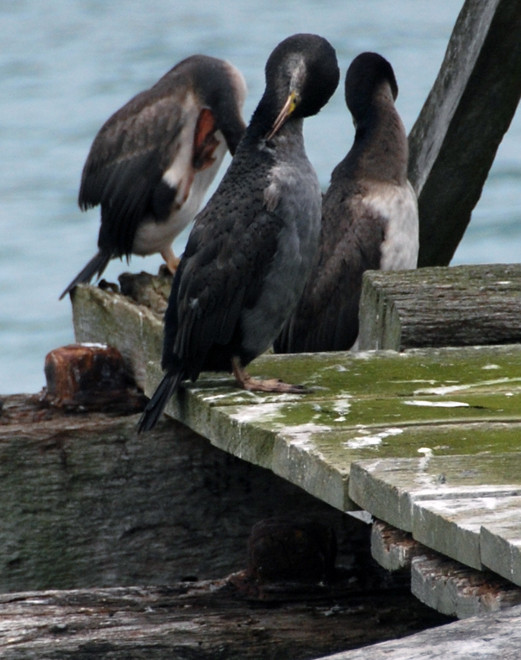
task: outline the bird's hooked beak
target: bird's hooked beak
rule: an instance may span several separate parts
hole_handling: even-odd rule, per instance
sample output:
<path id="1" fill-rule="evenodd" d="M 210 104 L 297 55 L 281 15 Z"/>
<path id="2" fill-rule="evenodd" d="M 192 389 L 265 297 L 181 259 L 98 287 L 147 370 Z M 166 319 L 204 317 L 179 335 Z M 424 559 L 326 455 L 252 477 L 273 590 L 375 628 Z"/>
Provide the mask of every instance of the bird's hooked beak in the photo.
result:
<path id="1" fill-rule="evenodd" d="M 295 91 L 291 91 L 285 103 L 273 124 L 270 131 L 266 136 L 266 140 L 271 140 L 295 110 L 298 104 L 299 100 L 297 93 Z"/>

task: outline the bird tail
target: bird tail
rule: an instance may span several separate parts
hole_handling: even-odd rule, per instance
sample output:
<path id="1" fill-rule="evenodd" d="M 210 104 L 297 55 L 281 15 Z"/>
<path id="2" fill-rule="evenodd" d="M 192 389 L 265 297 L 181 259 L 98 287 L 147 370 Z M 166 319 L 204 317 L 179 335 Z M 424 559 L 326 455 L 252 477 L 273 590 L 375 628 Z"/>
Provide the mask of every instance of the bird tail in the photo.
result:
<path id="1" fill-rule="evenodd" d="M 148 403 L 138 423 L 137 429 L 138 433 L 149 431 L 153 429 L 158 421 L 168 401 L 178 387 L 184 376 L 182 371 L 167 373 L 163 378 Z"/>
<path id="2" fill-rule="evenodd" d="M 98 252 L 86 265 L 70 283 L 62 293 L 59 299 L 61 300 L 62 298 L 79 284 L 88 282 L 96 275 L 99 277 L 105 269 L 111 257 L 109 253 L 101 251 Z"/>

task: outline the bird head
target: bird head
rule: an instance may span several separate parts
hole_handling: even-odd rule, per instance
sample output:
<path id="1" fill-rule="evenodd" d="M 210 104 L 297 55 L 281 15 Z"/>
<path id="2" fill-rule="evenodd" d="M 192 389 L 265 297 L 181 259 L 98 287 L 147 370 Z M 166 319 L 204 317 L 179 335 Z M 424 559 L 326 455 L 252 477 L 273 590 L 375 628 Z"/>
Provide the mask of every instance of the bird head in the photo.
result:
<path id="1" fill-rule="evenodd" d="M 233 155 L 237 146 L 244 133 L 246 127 L 242 115 L 242 110 L 247 92 L 246 82 L 240 71 L 229 62 L 204 55 L 198 55 L 191 58 L 196 62 L 197 66 L 195 73 L 197 87 L 203 103 L 212 113 L 217 128 L 223 135 L 230 151 Z"/>
<path id="2" fill-rule="evenodd" d="M 256 113 L 263 116 L 268 123 L 267 140 L 272 139 L 290 118 L 303 118 L 316 114 L 327 102 L 337 87 L 339 79 L 339 71 L 335 51 L 327 40 L 317 35 L 309 34 L 296 34 L 282 41 L 271 54 L 266 65 L 266 90 Z"/>
<path id="3" fill-rule="evenodd" d="M 346 103 L 353 117 L 355 126 L 359 125 L 367 114 L 377 94 L 386 97 L 392 104 L 398 95 L 398 87 L 393 69 L 390 63 L 377 53 L 365 52 L 357 56 L 352 62 L 347 71 L 345 82 L 345 95 Z"/>

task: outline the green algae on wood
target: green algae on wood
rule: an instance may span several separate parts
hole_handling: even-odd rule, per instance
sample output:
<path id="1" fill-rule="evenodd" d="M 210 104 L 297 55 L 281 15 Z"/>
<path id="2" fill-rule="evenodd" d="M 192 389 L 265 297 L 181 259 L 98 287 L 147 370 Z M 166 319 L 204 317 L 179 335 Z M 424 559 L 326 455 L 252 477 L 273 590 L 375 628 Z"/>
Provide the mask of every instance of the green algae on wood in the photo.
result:
<path id="1" fill-rule="evenodd" d="M 194 384 L 187 384 L 168 405 L 167 412 L 209 439 L 213 444 L 239 457 L 267 468 L 337 508 L 348 510 L 355 507 L 348 495 L 348 481 L 352 463 L 366 458 L 402 456 L 417 457 L 424 447 L 435 453 L 455 455 L 507 451 L 517 447 L 521 424 L 521 347 L 484 347 L 423 351 L 352 354 L 345 353 L 286 356 L 266 355 L 254 362 L 250 370 L 253 375 L 268 375 L 307 384 L 311 392 L 302 396 L 251 393 L 238 389 L 230 377 L 205 374 Z M 147 392 L 153 391 L 162 374 L 156 363 L 150 363 Z"/>
<path id="2" fill-rule="evenodd" d="M 362 507 L 405 530 L 412 529 L 413 513 L 421 502 L 445 497 L 516 497 L 521 491 L 519 440 L 521 429 L 521 344 L 510 345 L 449 347 L 392 351 L 261 356 L 248 367 L 251 374 L 304 384 L 309 390 L 305 395 L 245 392 L 237 387 L 233 378 L 226 374 L 203 373 L 196 383 L 186 382 L 169 402 L 166 412 L 232 455 L 268 469 L 342 512 Z M 82 340 L 109 342 L 126 355 L 133 370 L 140 373 L 147 395 L 152 393 L 162 377 L 158 361 L 162 336 L 161 316 L 114 293 L 79 287 L 76 318 L 89 320 L 78 325 Z M 476 530 L 466 531 L 463 523 L 457 531 L 456 555 L 473 565 L 486 562 L 477 553 Z M 396 476 L 416 474 L 421 483 L 418 488 L 406 480 L 388 484 L 366 469 L 371 462 Z M 493 470 L 474 472 L 474 462 L 483 459 L 501 464 L 499 484 Z M 451 488 L 453 471 L 459 468 L 467 482 Z M 513 570 L 505 559 L 499 564 L 502 571 Z M 496 545 L 513 537 L 496 536 Z M 433 539 L 422 537 L 438 548 L 440 539 Z M 426 466 L 439 470 L 429 477 Z"/>
<path id="3" fill-rule="evenodd" d="M 202 374 L 196 383 L 186 383 L 169 403 L 166 412 L 210 440 L 216 446 L 240 458 L 269 469 L 339 509 L 346 510 L 357 507 L 347 493 L 352 462 L 361 460 L 390 457 L 417 457 L 420 449 L 427 448 L 435 454 L 466 454 L 511 451 L 518 446 L 518 433 L 521 423 L 521 345 L 408 350 L 402 354 L 392 351 L 261 356 L 248 367 L 251 375 L 273 377 L 305 385 L 310 389 L 306 395 L 258 393 L 247 392 L 236 387 L 234 379 L 226 374 Z M 119 294 L 88 287 L 79 287 L 73 300 L 77 340 L 106 342 L 120 349 L 140 378 L 147 395 L 151 395 L 163 375 L 158 363 L 162 338 L 162 323 L 159 315 Z"/>

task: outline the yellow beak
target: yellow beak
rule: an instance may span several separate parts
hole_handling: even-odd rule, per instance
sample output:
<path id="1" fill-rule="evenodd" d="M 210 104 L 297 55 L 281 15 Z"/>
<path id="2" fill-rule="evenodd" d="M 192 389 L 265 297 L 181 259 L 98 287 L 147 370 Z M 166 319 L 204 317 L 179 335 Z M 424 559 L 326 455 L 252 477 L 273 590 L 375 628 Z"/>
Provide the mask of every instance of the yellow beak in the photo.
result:
<path id="1" fill-rule="evenodd" d="M 280 129 L 296 108 L 298 104 L 298 98 L 296 92 L 292 91 L 288 96 L 286 101 L 279 114 L 275 120 L 270 131 L 266 137 L 266 141 L 272 139 L 274 136 Z"/>

